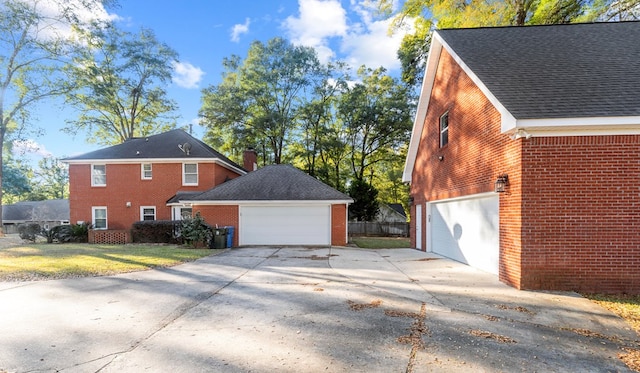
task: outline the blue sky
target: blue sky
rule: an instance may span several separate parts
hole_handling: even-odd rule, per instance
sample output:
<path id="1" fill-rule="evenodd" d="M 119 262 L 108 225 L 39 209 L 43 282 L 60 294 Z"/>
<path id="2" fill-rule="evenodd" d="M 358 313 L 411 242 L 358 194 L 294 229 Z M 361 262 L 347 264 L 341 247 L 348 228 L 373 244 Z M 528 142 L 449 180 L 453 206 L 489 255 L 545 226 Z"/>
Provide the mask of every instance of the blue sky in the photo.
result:
<path id="1" fill-rule="evenodd" d="M 402 38 L 402 34 L 388 35 L 389 20 L 380 19 L 370 6 L 371 0 L 120 0 L 120 6 L 115 9 L 108 9 L 102 14 L 93 16 L 114 18 L 123 29 L 136 31 L 143 27 L 153 29 L 158 39 L 166 43 L 179 53 L 179 63 L 175 65 L 173 81 L 167 89 L 170 97 L 178 103 L 179 125 L 193 123 L 194 135 L 199 138 L 205 130 L 197 124 L 197 115 L 200 107 L 201 89 L 220 82 L 223 58 L 236 54 L 244 58 L 251 42 L 255 40 L 266 41 L 275 36 L 282 36 L 297 44 L 315 47 L 322 61 L 337 59 L 343 60 L 355 67 L 365 64 L 371 67 L 385 66 L 392 74 L 399 73 L 399 63 L 396 58 L 396 51 Z M 74 111 L 67 109 L 60 110 L 58 104 L 44 101 L 36 110 L 38 121 L 35 125 L 44 129 L 44 135 L 32 138 L 26 142 L 31 152 L 24 155 L 34 160 L 45 156 L 58 158 L 80 154 L 101 147 L 85 143 L 85 134 L 80 134 L 74 138 L 60 131 L 66 119 L 75 115 Z"/>

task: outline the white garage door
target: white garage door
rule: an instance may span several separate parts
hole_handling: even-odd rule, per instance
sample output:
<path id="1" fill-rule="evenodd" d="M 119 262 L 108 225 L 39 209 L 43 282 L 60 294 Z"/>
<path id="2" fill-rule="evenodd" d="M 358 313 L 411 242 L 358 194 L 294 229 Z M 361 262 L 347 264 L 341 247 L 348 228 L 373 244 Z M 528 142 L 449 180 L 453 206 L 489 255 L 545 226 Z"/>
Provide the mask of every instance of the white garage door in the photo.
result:
<path id="1" fill-rule="evenodd" d="M 295 206 L 240 206 L 239 245 L 329 245 L 331 232 L 330 205 L 297 205 Z"/>
<path id="2" fill-rule="evenodd" d="M 499 268 L 499 196 L 492 194 L 465 199 L 461 199 L 431 204 L 431 250 L 436 253 L 467 264 L 471 266 L 491 273 L 498 274 Z"/>

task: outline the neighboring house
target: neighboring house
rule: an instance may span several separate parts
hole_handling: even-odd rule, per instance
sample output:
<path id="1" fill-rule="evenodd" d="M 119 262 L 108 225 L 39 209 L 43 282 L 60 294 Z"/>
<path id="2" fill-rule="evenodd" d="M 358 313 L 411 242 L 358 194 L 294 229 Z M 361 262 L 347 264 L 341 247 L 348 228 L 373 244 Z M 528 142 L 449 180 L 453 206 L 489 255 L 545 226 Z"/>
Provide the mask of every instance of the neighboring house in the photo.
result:
<path id="1" fill-rule="evenodd" d="M 440 30 L 433 35 L 403 178 L 411 184 L 411 237 L 414 247 L 440 254 L 499 275 L 500 280 L 519 289 L 537 289 L 640 293 L 640 72 L 640 22 L 622 22 L 541 26 Z"/>
<path id="2" fill-rule="evenodd" d="M 24 201 L 9 205 L 2 206 L 2 216 L 4 232 L 9 234 L 13 233 L 17 233 L 17 225 L 25 223 L 37 223 L 43 228 L 48 229 L 54 226 L 69 224 L 70 215 L 69 200 L 65 199 L 58 199 L 54 200 L 34 201 Z"/>
<path id="3" fill-rule="evenodd" d="M 375 219 L 377 222 L 396 223 L 404 223 L 407 221 L 407 217 L 403 207 L 400 203 L 386 204 L 380 203 L 378 212 Z"/>
<path id="4" fill-rule="evenodd" d="M 85 222 L 93 224 L 94 230 L 115 231 L 114 235 L 100 234 L 96 242 L 117 243 L 126 242 L 131 239 L 126 234 L 134 222 L 144 220 L 174 220 L 191 214 L 190 207 L 168 202 L 179 193 L 204 191 L 246 173 L 245 169 L 230 160 L 201 141 L 178 129 L 147 137 L 130 139 L 120 144 L 62 160 L 69 164 L 70 200 L 70 222 L 75 223 Z M 245 159 L 252 165 L 255 161 L 255 151 L 252 160 Z"/>
<path id="5" fill-rule="evenodd" d="M 129 140 L 121 144 L 63 160 L 69 164 L 70 186 L 70 219 L 72 223 L 89 222 L 94 226 L 89 237 L 91 242 L 119 243 L 130 242 L 130 228 L 134 222 L 144 220 L 177 220 L 199 213 L 210 226 L 235 226 L 234 245 L 345 245 L 347 241 L 347 218 L 349 197 L 291 166 L 268 166 L 247 174 L 245 170 L 256 170 L 256 153 L 252 149 L 245 152 L 244 169 L 210 147 L 181 130 L 174 130 L 162 134 Z"/>
<path id="6" fill-rule="evenodd" d="M 347 245 L 347 228 L 348 204 L 354 202 L 350 197 L 325 184 L 290 165 L 270 165 L 215 187 L 210 190 L 200 194 L 191 193 L 178 196 L 179 203 L 190 204 L 194 211 L 199 211 L 210 225 L 233 226 L 237 229 L 234 239 L 234 246 L 261 245 Z"/>

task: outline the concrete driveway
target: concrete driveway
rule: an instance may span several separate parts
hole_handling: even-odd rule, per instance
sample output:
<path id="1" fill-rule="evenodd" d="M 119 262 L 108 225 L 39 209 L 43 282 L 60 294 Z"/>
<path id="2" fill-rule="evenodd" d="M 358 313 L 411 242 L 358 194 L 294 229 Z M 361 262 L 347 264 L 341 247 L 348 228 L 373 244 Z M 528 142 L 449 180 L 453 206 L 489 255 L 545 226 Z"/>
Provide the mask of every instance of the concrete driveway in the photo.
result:
<path id="1" fill-rule="evenodd" d="M 344 248 L 249 248 L 228 250 L 219 255 L 170 268 L 105 277 L 18 283 L 0 283 L 0 372 L 312 372 L 519 372 L 622 372 L 629 371 L 617 356 L 626 347 L 637 347 L 637 336 L 622 320 L 575 294 L 516 291 L 498 282 L 496 277 L 437 256 L 409 249 L 367 250 Z"/>

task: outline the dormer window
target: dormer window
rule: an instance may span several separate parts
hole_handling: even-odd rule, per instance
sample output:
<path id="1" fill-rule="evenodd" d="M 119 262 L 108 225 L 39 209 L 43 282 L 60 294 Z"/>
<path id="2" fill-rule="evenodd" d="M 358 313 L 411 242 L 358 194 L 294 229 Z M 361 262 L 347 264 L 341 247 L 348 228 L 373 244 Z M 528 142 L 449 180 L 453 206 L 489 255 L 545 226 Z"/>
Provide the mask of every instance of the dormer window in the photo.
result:
<path id="1" fill-rule="evenodd" d="M 106 186 L 106 165 L 102 164 L 102 165 L 95 164 L 91 166 L 92 173 L 91 171 L 91 174 L 92 178 L 91 179 L 91 185 L 94 186 Z"/>
<path id="2" fill-rule="evenodd" d="M 439 145 L 441 148 L 448 144 L 448 140 L 449 118 L 449 114 L 450 113 L 446 112 L 440 117 L 439 126 L 440 137 Z"/>

